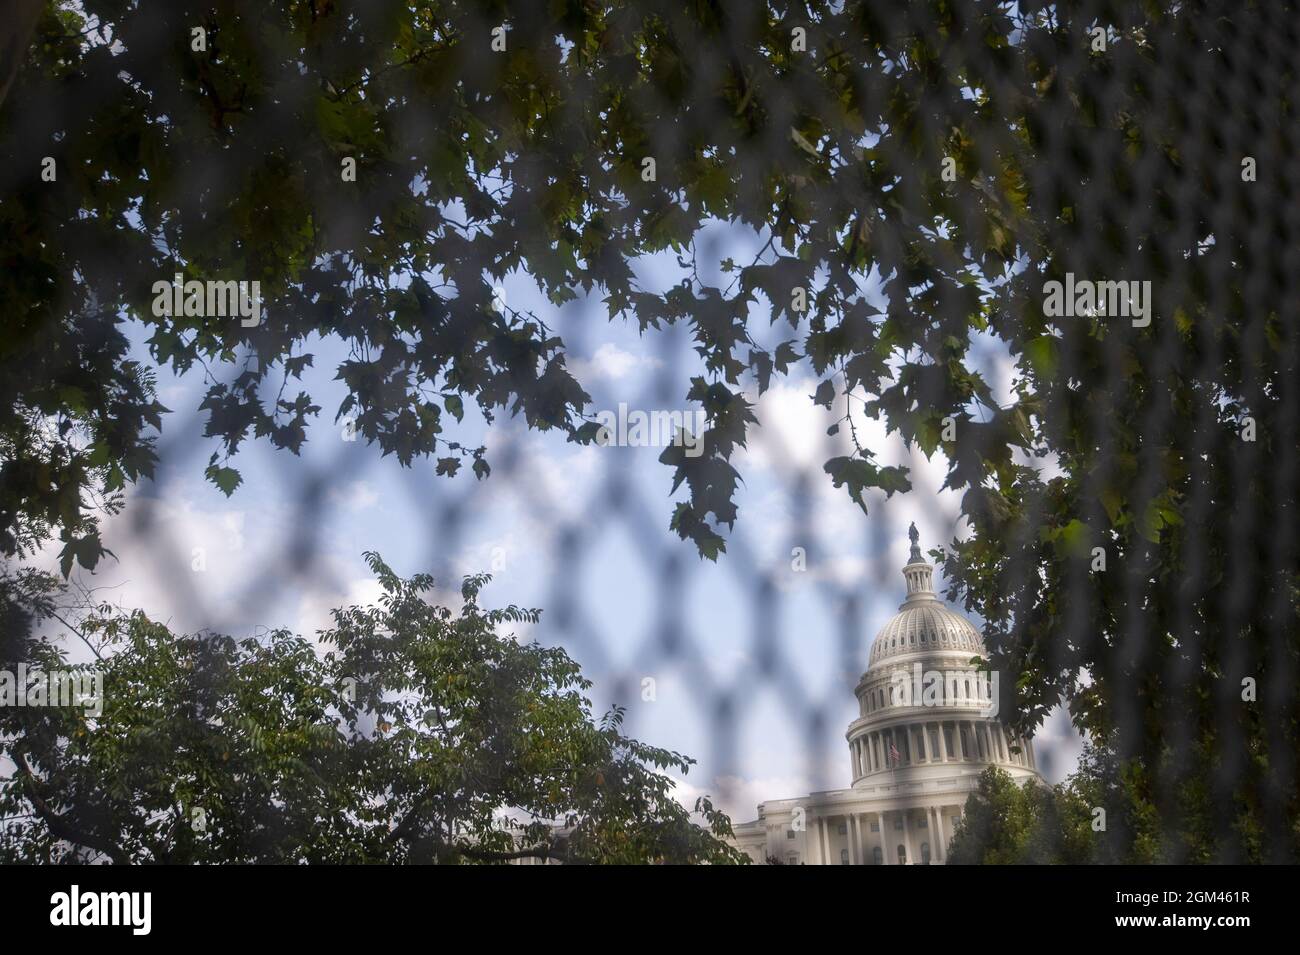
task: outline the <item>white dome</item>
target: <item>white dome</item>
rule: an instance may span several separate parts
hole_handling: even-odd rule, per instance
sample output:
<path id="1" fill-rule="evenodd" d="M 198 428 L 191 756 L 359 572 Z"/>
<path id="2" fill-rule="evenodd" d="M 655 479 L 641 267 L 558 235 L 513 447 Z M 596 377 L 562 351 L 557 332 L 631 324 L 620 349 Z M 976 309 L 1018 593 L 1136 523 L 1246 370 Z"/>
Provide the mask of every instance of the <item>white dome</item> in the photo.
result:
<path id="1" fill-rule="evenodd" d="M 946 606 L 938 597 L 933 588 L 933 567 L 922 557 L 913 525 L 910 561 L 902 570 L 907 582 L 908 595 L 898 612 L 879 631 L 870 649 L 868 669 L 888 659 L 910 653 L 942 651 L 959 651 L 970 656 L 985 654 L 985 649 L 979 631 L 966 617 Z"/>
<path id="2" fill-rule="evenodd" d="M 881 628 L 872 645 L 869 657 L 869 667 L 889 658 L 907 653 L 942 650 L 960 650 L 972 656 L 985 653 L 980 633 L 967 618 L 945 606 L 937 600 L 906 604 Z"/>

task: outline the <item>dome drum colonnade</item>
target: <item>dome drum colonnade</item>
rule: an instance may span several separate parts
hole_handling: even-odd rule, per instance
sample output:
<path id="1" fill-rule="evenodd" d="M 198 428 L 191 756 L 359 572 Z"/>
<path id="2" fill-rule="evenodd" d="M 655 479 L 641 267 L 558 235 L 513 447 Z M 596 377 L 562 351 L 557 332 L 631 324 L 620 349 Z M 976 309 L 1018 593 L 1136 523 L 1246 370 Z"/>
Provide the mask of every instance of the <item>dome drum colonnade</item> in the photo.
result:
<path id="1" fill-rule="evenodd" d="M 737 844 L 759 862 L 772 857 L 786 864 L 883 864 L 942 863 L 966 798 L 987 765 L 998 765 L 1019 782 L 1039 778 L 1030 740 L 1009 734 L 998 717 L 998 675 L 979 670 L 971 660 L 986 653 L 979 632 L 966 618 L 945 606 L 933 589 L 933 567 L 922 557 L 913 525 L 909 563 L 903 568 L 908 597 L 872 643 L 868 667 L 855 689 L 860 715 L 847 729 L 852 787 L 762 804 L 758 821 L 735 826 Z"/>

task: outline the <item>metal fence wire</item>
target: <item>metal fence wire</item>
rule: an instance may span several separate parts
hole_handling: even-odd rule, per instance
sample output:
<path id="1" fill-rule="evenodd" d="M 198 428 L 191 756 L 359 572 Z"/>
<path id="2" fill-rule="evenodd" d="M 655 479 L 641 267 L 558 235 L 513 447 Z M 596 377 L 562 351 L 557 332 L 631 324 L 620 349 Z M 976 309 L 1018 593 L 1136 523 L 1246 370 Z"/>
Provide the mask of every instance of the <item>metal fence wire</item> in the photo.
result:
<path id="1" fill-rule="evenodd" d="M 744 735 L 773 700 L 799 737 L 812 786 L 833 787 L 845 713 L 882 611 L 900 596 L 897 554 L 908 522 L 878 488 L 856 527 L 829 527 L 818 517 L 845 434 L 821 436 L 808 462 L 761 419 L 747 430 L 745 455 L 763 454 L 785 514 L 779 545 L 724 506 L 687 512 L 726 541 L 715 566 L 668 523 L 691 487 L 664 494 L 672 467 L 599 447 L 579 501 L 538 475 L 537 434 L 559 450 L 593 418 L 546 370 L 579 369 L 612 329 L 640 334 L 646 391 L 621 397 L 642 409 L 703 408 L 693 377 L 759 401 L 784 339 L 798 344 L 789 374 L 832 381 L 834 408 L 872 401 L 921 446 L 928 426 L 954 415 L 957 436 L 933 441 L 961 480 L 942 517 L 951 580 L 984 571 L 1003 597 L 976 603 L 997 668 L 1042 679 L 1010 708 L 1035 722 L 1079 679 L 1100 689 L 1077 698 L 1108 711 L 1118 755 L 1150 759 L 1159 793 L 1205 778 L 1217 861 L 1293 861 L 1297 842 L 1297 309 L 1300 260 L 1295 9 L 1285 2 L 661 2 L 599 3 L 95 2 L 45 3 L 0 108 L 0 251 L 5 340 L 0 400 L 17 417 L 67 408 L 80 375 L 112 383 L 92 423 L 132 411 L 113 371 L 148 354 L 188 402 L 161 416 L 155 479 L 133 484 L 108 544 L 133 542 L 127 576 L 147 578 L 204 628 L 272 618 L 303 581 L 341 593 L 349 584 L 324 547 L 343 506 L 333 489 L 370 477 L 404 489 L 376 511 L 426 548 L 418 567 L 454 581 L 482 514 L 508 500 L 546 532 L 532 582 L 545 616 L 535 636 L 568 649 L 612 701 L 635 699 L 645 674 L 680 672 L 714 772 L 738 776 Z M 155 504 L 209 467 L 235 467 L 269 447 L 233 500 L 269 480 L 292 506 L 283 540 L 250 526 L 265 565 L 243 570 L 241 591 L 215 599 L 191 568 L 193 541 L 170 536 Z M 1024 512 L 989 555 L 963 548 L 973 522 L 995 528 L 992 464 L 1016 424 L 934 370 L 981 362 L 976 342 L 1006 346 L 1035 436 L 1008 497 Z M 807 677 L 808 632 L 789 621 L 791 549 L 859 559 L 857 577 L 821 575 L 814 586 L 838 655 L 831 685 Z M 158 317 L 151 287 L 175 274 L 261 282 L 263 322 Z M 1066 279 L 1150 282 L 1148 315 L 1052 315 L 1045 290 Z M 652 610 L 612 636 L 589 583 L 610 534 L 630 540 L 637 560 L 616 569 Z M 1082 559 L 1043 563 L 1061 513 L 1112 531 L 1105 589 Z M 4 531 L 16 540 L 39 449 L 12 441 L 4 447 Z M 742 606 L 744 665 L 718 668 L 698 605 Z M 420 446 L 420 395 L 466 392 L 464 433 L 444 406 L 438 437 Z M 1113 493 L 1150 506 L 1159 542 L 1149 547 L 1107 511 Z M 311 351 L 320 413 L 294 405 L 293 360 Z M 103 426 L 126 449 L 152 434 L 147 417 Z M 1253 780 L 1255 830 L 1234 829 L 1242 780 Z M 41 518 L 54 541 L 26 558 L 57 554 L 60 504 Z M 504 281 L 542 289 L 498 302 Z M 1165 859 L 1188 857 L 1171 822 Z M 1107 326 L 1106 334 L 1061 333 L 1067 322 Z M 459 476 L 434 475 L 442 458 L 458 459 Z M 1242 679 L 1257 681 L 1258 700 L 1242 704 Z M 785 306 L 796 286 L 807 291 L 804 311 Z"/>

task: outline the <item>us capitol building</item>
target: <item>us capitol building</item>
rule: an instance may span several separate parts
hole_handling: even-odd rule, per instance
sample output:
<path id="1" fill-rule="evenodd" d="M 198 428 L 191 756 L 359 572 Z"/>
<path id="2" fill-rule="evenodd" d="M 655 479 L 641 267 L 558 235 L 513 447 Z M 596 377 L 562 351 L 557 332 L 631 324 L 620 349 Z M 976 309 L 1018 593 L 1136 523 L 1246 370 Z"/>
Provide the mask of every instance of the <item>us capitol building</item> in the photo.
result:
<path id="1" fill-rule="evenodd" d="M 860 713 L 846 731 L 852 782 L 849 788 L 766 802 L 758 807 L 759 819 L 734 826 L 734 843 L 759 864 L 771 857 L 785 864 L 848 865 L 945 864 L 948 846 L 967 797 L 988 765 L 997 765 L 1022 784 L 1039 779 L 1031 742 L 1013 734 L 997 719 L 997 681 L 970 664 L 973 657 L 986 655 L 982 637 L 970 621 L 944 604 L 933 590 L 933 567 L 922 557 L 914 524 L 908 532 L 912 543 L 909 561 L 902 569 L 908 594 L 895 616 L 879 631 L 870 649 L 868 668 L 855 687 Z"/>

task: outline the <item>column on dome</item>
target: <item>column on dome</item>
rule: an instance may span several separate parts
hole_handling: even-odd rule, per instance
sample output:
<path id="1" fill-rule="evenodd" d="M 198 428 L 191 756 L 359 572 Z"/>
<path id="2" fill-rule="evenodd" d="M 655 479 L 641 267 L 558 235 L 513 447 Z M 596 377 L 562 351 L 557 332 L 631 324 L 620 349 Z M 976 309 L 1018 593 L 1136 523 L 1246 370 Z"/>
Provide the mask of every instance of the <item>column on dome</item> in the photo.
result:
<path id="1" fill-rule="evenodd" d="M 920 739 L 920 744 L 917 750 L 919 762 L 924 763 L 930 762 L 928 755 L 928 742 L 926 738 L 924 723 L 913 725 Z"/>

